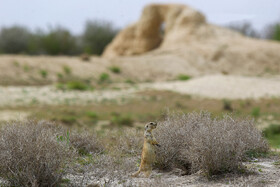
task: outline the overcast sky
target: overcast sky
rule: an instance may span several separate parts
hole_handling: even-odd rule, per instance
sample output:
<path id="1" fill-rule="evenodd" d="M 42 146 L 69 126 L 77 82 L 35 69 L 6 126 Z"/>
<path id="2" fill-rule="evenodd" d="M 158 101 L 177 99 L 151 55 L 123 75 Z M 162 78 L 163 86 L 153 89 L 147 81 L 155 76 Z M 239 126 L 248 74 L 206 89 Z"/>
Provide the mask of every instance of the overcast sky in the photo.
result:
<path id="1" fill-rule="evenodd" d="M 84 27 L 85 21 L 99 19 L 111 21 L 115 25 L 119 27 L 123 27 L 128 24 L 134 22 L 139 18 L 143 6 L 153 2 L 176 3 L 183 3 L 198 9 L 206 15 L 209 22 L 220 25 L 224 25 L 233 22 L 238 22 L 246 20 L 252 22 L 255 28 L 259 30 L 268 24 L 276 21 L 280 21 L 280 0 L 195 0 L 179 0 L 175 1 L 159 0 L 0 0 L 0 27 L 9 26 L 16 24 L 27 26 L 32 29 L 39 28 L 45 29 L 51 26 L 53 27 L 59 25 L 66 27 L 76 34 L 81 33 Z"/>

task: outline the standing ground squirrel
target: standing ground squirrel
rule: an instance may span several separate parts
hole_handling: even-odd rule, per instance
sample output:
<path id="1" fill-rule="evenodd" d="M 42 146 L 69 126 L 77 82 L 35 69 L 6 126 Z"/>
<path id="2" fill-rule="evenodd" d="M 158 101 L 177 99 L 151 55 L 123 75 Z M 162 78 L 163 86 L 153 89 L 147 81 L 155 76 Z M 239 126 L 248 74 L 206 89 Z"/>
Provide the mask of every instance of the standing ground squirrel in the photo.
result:
<path id="1" fill-rule="evenodd" d="M 149 177 L 151 173 L 152 169 L 152 164 L 154 163 L 155 159 L 155 147 L 153 146 L 160 146 L 157 142 L 152 133 L 152 130 L 156 128 L 157 127 L 157 123 L 153 122 L 150 122 L 145 125 L 144 141 L 141 158 L 141 163 L 139 169 L 136 173 L 132 174 L 132 177 L 136 177 L 141 173 L 139 172 L 143 171 L 146 177 Z"/>

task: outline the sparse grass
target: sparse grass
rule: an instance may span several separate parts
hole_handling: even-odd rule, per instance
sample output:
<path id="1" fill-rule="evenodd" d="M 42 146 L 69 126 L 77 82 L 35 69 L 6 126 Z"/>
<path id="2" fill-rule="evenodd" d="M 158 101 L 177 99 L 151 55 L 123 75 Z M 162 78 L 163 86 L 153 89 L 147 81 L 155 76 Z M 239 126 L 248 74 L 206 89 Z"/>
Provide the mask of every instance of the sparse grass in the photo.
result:
<path id="1" fill-rule="evenodd" d="M 40 70 L 40 72 L 39 72 L 42 78 L 47 78 L 48 74 L 47 70 L 42 70 L 44 69 Z"/>
<path id="2" fill-rule="evenodd" d="M 116 66 L 113 66 L 109 68 L 112 73 L 119 74 L 121 73 L 121 69 L 120 68 Z"/>
<path id="3" fill-rule="evenodd" d="M 30 66 L 29 66 L 25 64 L 23 67 L 24 72 L 29 72 L 30 70 Z"/>
<path id="4" fill-rule="evenodd" d="M 13 64 L 15 67 L 19 67 L 20 65 L 18 61 L 14 60 L 13 63 Z"/>
<path id="5" fill-rule="evenodd" d="M 128 79 L 124 81 L 126 82 L 125 83 L 131 84 L 135 84 L 135 82 L 129 79 Z"/>
<path id="6" fill-rule="evenodd" d="M 97 113 L 91 111 L 87 111 L 86 114 L 91 120 L 93 123 L 97 123 L 98 119 L 98 117 Z"/>
<path id="7" fill-rule="evenodd" d="M 260 115 L 260 108 L 258 107 L 254 107 L 251 112 L 251 115 L 256 118 L 258 118 Z"/>
<path id="8" fill-rule="evenodd" d="M 177 76 L 177 79 L 180 80 L 185 81 L 191 79 L 191 76 L 183 74 L 181 74 Z"/>
<path id="9" fill-rule="evenodd" d="M 70 125 L 72 125 L 77 122 L 77 118 L 74 116 L 70 116 L 64 115 L 66 116 L 63 116 L 60 120 L 63 124 Z"/>
<path id="10" fill-rule="evenodd" d="M 71 67 L 70 67 L 66 65 L 64 66 L 63 67 L 63 73 L 64 71 L 65 75 L 69 75 L 68 76 L 72 74 L 72 70 Z"/>
<path id="11" fill-rule="evenodd" d="M 270 126 L 265 129 L 264 130 L 263 132 L 265 137 L 267 138 L 271 146 L 278 148 L 280 148 L 280 124 L 271 124 Z"/>
<path id="12" fill-rule="evenodd" d="M 62 80 L 64 76 L 63 75 L 62 73 L 57 73 L 57 76 L 58 80 Z"/>
<path id="13" fill-rule="evenodd" d="M 201 170 L 208 176 L 228 172 L 239 171 L 242 162 L 246 157 L 246 152 L 250 151 L 261 152 L 265 152 L 269 150 L 266 142 L 263 138 L 261 133 L 254 126 L 253 121 L 246 119 L 234 119 L 229 116 L 219 119 L 212 117 L 209 113 L 201 112 L 202 113 L 176 114 L 168 115 L 165 121 L 160 123 L 156 132 L 155 135 L 160 145 L 162 145 L 157 152 L 157 167 L 163 169 L 177 167 L 184 169 L 191 174 Z"/>
<path id="14" fill-rule="evenodd" d="M 132 120 L 131 116 L 127 115 L 113 114 L 113 116 L 111 120 L 111 124 L 113 125 L 117 125 L 121 127 L 122 126 L 132 126 L 133 124 L 133 118 Z"/>

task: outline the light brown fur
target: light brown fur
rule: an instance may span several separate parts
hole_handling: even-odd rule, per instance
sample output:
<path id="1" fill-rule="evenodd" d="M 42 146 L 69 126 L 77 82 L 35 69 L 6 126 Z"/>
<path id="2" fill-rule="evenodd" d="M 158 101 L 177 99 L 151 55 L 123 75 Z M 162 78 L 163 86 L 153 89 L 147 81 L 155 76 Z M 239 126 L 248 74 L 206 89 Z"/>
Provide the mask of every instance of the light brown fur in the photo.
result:
<path id="1" fill-rule="evenodd" d="M 141 173 L 139 172 L 144 172 L 145 176 L 145 177 L 149 177 L 151 173 L 152 169 L 152 164 L 154 163 L 155 159 L 155 146 L 160 146 L 157 142 L 152 133 L 152 130 L 156 128 L 157 124 L 158 123 L 152 122 L 145 124 L 145 126 L 144 141 L 141 158 L 141 163 L 139 169 L 136 173 L 132 174 L 132 177 L 136 177 Z"/>

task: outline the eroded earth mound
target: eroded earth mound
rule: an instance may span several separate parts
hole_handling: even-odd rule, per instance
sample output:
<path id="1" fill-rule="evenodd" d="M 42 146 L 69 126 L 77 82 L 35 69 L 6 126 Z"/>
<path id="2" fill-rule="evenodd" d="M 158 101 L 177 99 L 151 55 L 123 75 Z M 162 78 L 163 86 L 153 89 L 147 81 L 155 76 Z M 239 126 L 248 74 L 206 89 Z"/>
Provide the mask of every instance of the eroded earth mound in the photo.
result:
<path id="1" fill-rule="evenodd" d="M 169 4 L 153 4 L 145 7 L 139 20 L 135 23 L 122 30 L 108 46 L 103 54 L 104 57 L 118 61 L 120 60 L 124 62 L 134 63 L 135 68 L 146 62 L 159 65 L 173 64 L 168 66 L 167 71 L 160 67 L 161 72 L 169 74 L 180 73 L 186 73 L 194 76 L 204 74 L 221 73 L 230 74 L 259 75 L 267 72 L 275 74 L 280 71 L 280 44 L 277 42 L 268 41 L 249 38 L 231 30 L 207 23 L 205 16 L 201 13 L 185 5 Z M 179 69 L 179 72 L 173 68 Z"/>

